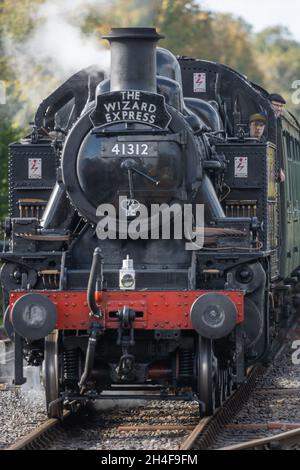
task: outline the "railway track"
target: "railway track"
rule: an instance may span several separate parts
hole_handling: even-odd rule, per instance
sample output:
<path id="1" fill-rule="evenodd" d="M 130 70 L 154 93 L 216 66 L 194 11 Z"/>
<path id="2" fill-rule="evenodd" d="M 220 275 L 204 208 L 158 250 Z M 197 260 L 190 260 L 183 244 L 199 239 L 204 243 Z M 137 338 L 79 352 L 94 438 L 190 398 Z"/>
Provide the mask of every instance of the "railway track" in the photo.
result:
<path id="1" fill-rule="evenodd" d="M 47 434 L 51 431 L 53 432 L 54 428 L 59 427 L 61 422 L 57 419 L 48 419 L 47 421 L 33 430 L 29 433 L 4 450 L 26 450 L 35 449 L 36 447 L 41 445 L 47 436 Z M 67 415 L 70 413 L 68 412 L 65 414 Z"/>
<path id="2" fill-rule="evenodd" d="M 228 423 L 230 422 L 246 402 L 254 388 L 257 378 L 264 372 L 264 368 L 258 364 L 249 371 L 247 383 L 241 385 L 237 390 L 226 402 L 223 406 L 218 409 L 214 416 L 207 418 L 207 423 L 201 428 L 201 420 L 198 426 L 186 439 L 180 447 L 180 450 L 188 450 L 192 449 L 203 450 L 207 450 L 212 447 L 217 437 Z"/>
<path id="3" fill-rule="evenodd" d="M 236 450 L 300 450 L 300 422 L 297 426 L 297 428 L 289 431 L 272 436 L 267 437 L 259 439 L 255 439 L 245 442 L 238 444 L 233 445 L 219 448 L 218 450 L 224 450 L 222 451 L 231 450 L 229 451 Z"/>
<path id="4" fill-rule="evenodd" d="M 204 417 L 196 424 L 175 424 L 171 422 L 163 424 L 139 424 L 123 424 L 124 417 L 120 419 L 120 424 L 116 425 L 112 422 L 110 427 L 104 426 L 106 434 L 117 434 L 122 441 L 125 437 L 132 442 L 139 442 L 141 447 L 136 444 L 126 449 L 147 449 L 147 441 L 153 448 L 153 441 L 161 442 L 166 438 L 169 442 L 169 449 L 182 451 L 194 449 L 201 450 L 212 448 L 217 438 L 224 429 L 233 429 L 233 425 L 228 424 L 243 406 L 249 397 L 255 386 L 255 381 L 263 372 L 261 367 L 255 367 L 250 373 L 249 381 L 240 387 L 224 405 L 216 413 L 213 417 Z M 107 436 L 101 439 L 101 430 L 96 431 L 95 426 L 96 421 L 96 428 L 100 424 L 98 420 L 102 413 L 97 412 L 94 416 L 94 422 L 90 423 L 90 415 L 83 415 L 79 412 L 77 417 L 69 411 L 65 411 L 63 423 L 55 419 L 50 419 L 6 449 L 13 450 L 66 449 L 75 435 L 77 442 L 71 447 L 77 449 L 86 449 L 87 435 L 94 435 L 89 448 L 96 449 L 111 448 Z M 286 432 L 275 435 L 227 446 L 219 447 L 218 450 L 269 449 L 289 449 L 300 448 L 300 424 L 286 424 L 278 423 L 268 427 L 273 430 L 290 429 Z M 135 419 L 141 419 L 141 413 L 145 412 L 144 407 L 136 414 Z M 99 437 L 99 447 L 95 446 L 95 430 Z M 267 425 L 262 425 L 257 429 L 268 429 Z M 238 429 L 242 429 L 243 425 L 236 425 Z M 156 449 L 162 450 L 164 447 L 157 446 Z M 252 426 L 245 425 L 246 430 Z M 147 420 L 149 421 L 150 414 L 148 413 Z M 153 416 L 153 421 L 158 417 Z"/>
<path id="5" fill-rule="evenodd" d="M 251 370 L 247 384 L 242 385 L 213 417 L 205 417 L 199 420 L 197 416 L 198 403 L 177 403 L 178 409 L 175 417 L 170 403 L 150 402 L 144 406 L 133 409 L 129 414 L 127 410 L 119 410 L 109 423 L 107 418 L 111 413 L 102 412 L 91 410 L 86 413 L 81 410 L 76 415 L 69 411 L 65 412 L 63 423 L 55 419 L 50 419 L 6 449 L 9 450 L 60 449 L 70 448 L 70 443 L 73 439 L 72 449 L 111 449 L 109 435 L 112 441 L 117 436 L 116 448 L 118 448 L 118 442 L 129 439 L 132 445 L 126 449 L 147 449 L 147 444 L 154 449 L 164 450 L 164 443 L 168 445 L 168 449 L 177 450 L 187 450 L 192 449 L 196 442 L 199 447 L 199 442 L 203 441 L 202 448 L 207 448 L 216 433 L 220 432 L 223 425 L 231 419 L 250 394 L 257 376 L 262 373 L 261 367 L 257 366 Z M 98 444 L 94 441 L 98 439 Z"/>
<path id="6" fill-rule="evenodd" d="M 300 365 L 293 363 L 292 358 L 293 349 L 292 342 L 300 338 L 299 323 L 296 322 L 287 334 L 283 343 L 266 372 L 259 378 L 250 398 L 237 415 L 231 421 L 227 423 L 216 438 L 212 448 L 226 450 L 259 449 L 269 450 L 276 449 L 300 449 L 300 412 L 299 408 L 300 386 Z"/>
<path id="7" fill-rule="evenodd" d="M 213 417 L 198 418 L 198 404 L 194 402 L 172 402 L 148 401 L 145 405 L 129 409 L 109 410 L 86 409 L 74 414 L 69 411 L 65 412 L 63 423 L 54 419 L 49 420 L 11 446 L 6 450 L 37 449 L 88 449 L 111 450 L 192 450 L 216 449 L 225 450 L 293 448 L 300 448 L 300 411 L 298 420 L 288 418 L 292 401 L 296 399 L 296 406 L 299 410 L 300 382 L 300 369 L 293 367 L 293 371 L 286 380 L 285 373 L 291 369 L 291 365 L 288 361 L 291 340 L 297 339 L 299 331 L 296 324 L 277 352 L 271 365 L 267 368 L 257 364 L 249 371 L 247 383 L 241 385 L 225 403 L 217 411 Z M 275 409 L 281 406 L 284 412 L 281 419 L 265 419 L 268 400 L 273 400 Z M 257 416 L 251 414 L 252 408 L 258 408 Z M 250 405 L 251 400 L 255 403 Z M 262 418 L 258 421 L 258 416 Z"/>

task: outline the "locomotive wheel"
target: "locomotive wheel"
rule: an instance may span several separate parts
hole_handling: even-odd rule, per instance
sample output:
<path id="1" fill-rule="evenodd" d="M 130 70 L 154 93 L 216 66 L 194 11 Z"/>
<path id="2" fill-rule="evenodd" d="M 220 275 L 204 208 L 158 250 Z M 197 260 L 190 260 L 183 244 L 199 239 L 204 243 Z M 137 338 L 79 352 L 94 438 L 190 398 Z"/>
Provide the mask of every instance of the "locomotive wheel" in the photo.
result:
<path id="1" fill-rule="evenodd" d="M 61 419 L 63 414 L 63 403 L 61 402 L 57 403 L 49 408 L 49 404 L 60 397 L 60 389 L 61 391 L 60 383 L 61 361 L 59 350 L 59 334 L 58 330 L 55 330 L 45 338 L 44 380 L 45 384 L 46 403 L 48 416 L 50 418 L 56 418 Z"/>
<path id="2" fill-rule="evenodd" d="M 228 398 L 232 393 L 233 391 L 233 387 L 232 372 L 233 374 L 232 366 L 229 366 L 226 370 L 226 394 Z"/>
<path id="3" fill-rule="evenodd" d="M 222 397 L 222 402 L 223 402 L 232 394 L 233 390 L 232 372 L 232 368 L 229 363 L 228 363 L 226 367 L 221 369 L 222 379 L 223 380 L 222 387 L 221 395 Z"/>
<path id="4" fill-rule="evenodd" d="M 200 413 L 203 415 L 209 416 L 214 413 L 216 406 L 216 401 L 219 401 L 218 372 L 217 360 L 213 353 L 212 340 L 205 338 L 199 336 L 198 345 L 198 350 L 196 355 L 197 385 L 197 394 L 199 399 L 204 405 L 205 409 L 203 411 L 200 407 Z"/>
<path id="5" fill-rule="evenodd" d="M 226 399 L 226 369 L 218 367 L 218 386 L 216 390 L 216 406 L 222 406 L 222 405 Z"/>

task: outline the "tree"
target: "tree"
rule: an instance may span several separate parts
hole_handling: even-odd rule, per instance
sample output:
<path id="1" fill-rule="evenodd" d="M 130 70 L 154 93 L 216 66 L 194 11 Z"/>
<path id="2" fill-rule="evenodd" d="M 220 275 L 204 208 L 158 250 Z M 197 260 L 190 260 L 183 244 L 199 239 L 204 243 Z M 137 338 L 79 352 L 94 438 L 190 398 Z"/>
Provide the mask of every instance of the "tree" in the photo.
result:
<path id="1" fill-rule="evenodd" d="M 292 38 L 288 30 L 280 26 L 276 26 L 271 28 L 267 28 L 257 35 L 254 42 L 255 49 L 257 52 L 257 61 L 258 65 L 263 72 L 263 82 L 266 88 L 271 92 L 277 92 L 284 96 L 287 102 L 287 108 L 293 112 L 299 120 L 300 118 L 300 110 L 298 106 L 292 102 L 292 82 L 300 77 L 300 44 Z"/>
<path id="2" fill-rule="evenodd" d="M 159 3 L 156 15 L 155 24 L 160 33 L 166 38 L 160 42 L 160 45 L 169 49 L 176 55 L 184 55 L 201 58 L 208 58 L 212 55 L 213 45 L 211 39 L 213 35 L 212 24 L 212 18 L 209 12 L 202 11 L 198 3 L 194 1 L 180 0 L 164 0 Z"/>
<path id="3" fill-rule="evenodd" d="M 251 26 L 240 18 L 235 18 L 231 15 L 227 14 L 215 14 L 213 18 L 213 52 L 210 58 L 211 59 L 230 66 L 247 76 L 250 80 L 259 83 L 261 83 L 263 79 L 263 74 L 256 62 L 256 57 L 252 42 Z"/>
<path id="4" fill-rule="evenodd" d="M 3 30 L 8 38 L 21 41 L 32 31 L 35 21 L 33 13 L 40 4 L 44 3 L 45 0 L 0 0 L 0 29 L 3 35 Z"/>

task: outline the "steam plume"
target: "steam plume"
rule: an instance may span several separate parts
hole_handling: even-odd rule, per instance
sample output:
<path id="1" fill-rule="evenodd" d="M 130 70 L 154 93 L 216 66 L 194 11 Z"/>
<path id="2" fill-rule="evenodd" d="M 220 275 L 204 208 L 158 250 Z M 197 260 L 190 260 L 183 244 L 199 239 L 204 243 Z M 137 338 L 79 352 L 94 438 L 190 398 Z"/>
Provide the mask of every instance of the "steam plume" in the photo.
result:
<path id="1" fill-rule="evenodd" d="M 105 3 L 101 0 L 48 0 L 31 14 L 34 25 L 32 33 L 25 42 L 19 43 L 6 39 L 6 54 L 10 57 L 10 61 L 17 78 L 20 83 L 20 87 L 26 97 L 25 105 L 22 111 L 18 113 L 17 119 L 21 125 L 27 124 L 38 105 L 47 95 L 53 91 L 58 84 L 80 69 L 94 64 L 106 71 L 109 69 L 110 53 L 100 45 L 98 36 L 94 34 L 87 36 L 81 30 L 80 26 L 84 18 L 89 12 L 91 7 L 101 11 L 105 11 Z"/>

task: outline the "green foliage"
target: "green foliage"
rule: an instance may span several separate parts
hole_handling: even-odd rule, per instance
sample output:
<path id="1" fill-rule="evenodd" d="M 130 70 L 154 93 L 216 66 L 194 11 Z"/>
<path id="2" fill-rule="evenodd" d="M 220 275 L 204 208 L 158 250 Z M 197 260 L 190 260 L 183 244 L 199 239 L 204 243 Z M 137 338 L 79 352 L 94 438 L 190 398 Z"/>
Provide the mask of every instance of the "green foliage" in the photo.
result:
<path id="1" fill-rule="evenodd" d="M 8 38 L 22 41 L 28 35 L 29 35 L 34 25 L 34 14 L 35 10 L 40 4 L 44 3 L 44 0 L 0 0 L 0 11 L 1 17 L 0 24 L 0 28 L 2 32 L 4 31 Z"/>
<path id="2" fill-rule="evenodd" d="M 254 46 L 257 52 L 257 62 L 260 68 L 263 72 L 263 84 L 271 92 L 277 92 L 284 96 L 287 102 L 287 108 L 300 120 L 300 108 L 292 102 L 292 84 L 295 80 L 300 78 L 300 43 L 292 39 L 287 29 L 280 26 L 264 29 L 261 33 L 256 35 L 254 42 Z"/>
<path id="3" fill-rule="evenodd" d="M 159 31 L 166 38 L 162 41 L 160 41 L 160 45 L 169 49 L 177 55 L 201 56 L 205 55 L 205 58 L 209 57 L 213 50 L 213 44 L 211 40 L 213 33 L 211 17 L 210 13 L 201 11 L 200 7 L 195 1 L 177 0 L 162 0 L 158 9 L 155 24 Z"/>
<path id="4" fill-rule="evenodd" d="M 213 21 L 213 41 L 214 45 L 213 52 L 210 58 L 211 59 L 230 66 L 247 76 L 252 81 L 261 83 L 263 79 L 263 73 L 258 67 L 256 54 L 253 48 L 251 32 L 251 27 L 240 18 L 235 19 L 231 15 L 223 14 L 215 14 Z"/>

